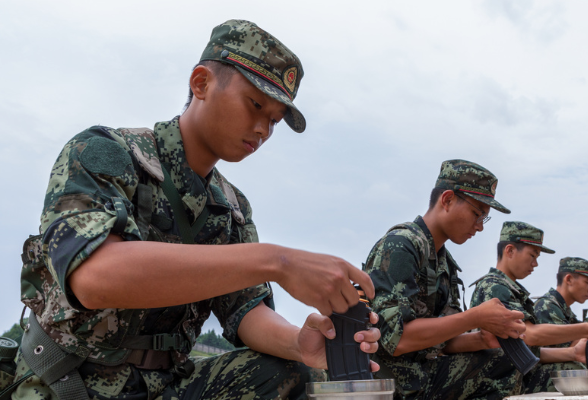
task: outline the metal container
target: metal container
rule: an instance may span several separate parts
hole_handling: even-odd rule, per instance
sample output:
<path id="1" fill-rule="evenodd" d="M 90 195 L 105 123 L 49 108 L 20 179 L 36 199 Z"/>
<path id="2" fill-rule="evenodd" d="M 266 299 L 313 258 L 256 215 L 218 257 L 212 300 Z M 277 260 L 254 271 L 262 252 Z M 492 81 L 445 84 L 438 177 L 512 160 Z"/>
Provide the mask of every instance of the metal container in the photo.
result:
<path id="1" fill-rule="evenodd" d="M 306 388 L 308 399 L 329 400 L 343 399 L 348 400 L 354 399 L 363 400 L 392 400 L 395 387 L 394 379 L 376 379 L 372 380 L 359 380 L 341 381 L 323 382 L 307 383 Z"/>
<path id="2" fill-rule="evenodd" d="M 561 371 L 553 371 L 550 373 L 553 383 L 558 391 L 565 395 L 588 395 L 588 370 L 563 370 Z"/>

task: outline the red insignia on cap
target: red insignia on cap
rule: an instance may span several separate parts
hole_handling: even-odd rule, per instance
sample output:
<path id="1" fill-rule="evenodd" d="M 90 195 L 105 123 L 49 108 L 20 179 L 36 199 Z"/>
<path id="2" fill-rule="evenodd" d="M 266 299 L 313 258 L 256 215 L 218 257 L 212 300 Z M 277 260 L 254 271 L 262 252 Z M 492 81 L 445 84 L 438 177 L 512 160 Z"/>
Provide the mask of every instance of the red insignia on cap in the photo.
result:
<path id="1" fill-rule="evenodd" d="M 293 93 L 295 89 L 297 77 L 297 69 L 296 67 L 292 67 L 284 71 L 283 76 L 283 80 L 285 85 L 289 91 Z"/>

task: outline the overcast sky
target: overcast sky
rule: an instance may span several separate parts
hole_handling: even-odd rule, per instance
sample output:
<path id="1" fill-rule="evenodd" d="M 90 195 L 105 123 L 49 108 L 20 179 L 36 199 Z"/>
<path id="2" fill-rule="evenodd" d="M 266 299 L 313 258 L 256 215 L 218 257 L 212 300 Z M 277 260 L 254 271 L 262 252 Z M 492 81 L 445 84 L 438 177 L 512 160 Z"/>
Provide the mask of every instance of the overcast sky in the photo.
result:
<path id="1" fill-rule="evenodd" d="M 464 272 L 460 275 L 467 286 L 496 264 L 496 246 L 503 221 L 522 220 L 545 230 L 545 245 L 556 250 L 556 255 L 542 254 L 535 272 L 521 283 L 534 295 L 541 295 L 554 285 L 559 259 L 568 255 L 588 258 L 587 209 L 587 73 L 588 3 L 581 1 L 484 0 L 424 1 L 227 1 L 223 2 L 103 0 L 99 2 L 3 0 L 0 8 L 0 116 L 3 142 L 0 151 L 2 177 L 0 252 L 2 275 L 0 282 L 0 333 L 18 320 L 22 306 L 19 301 L 22 242 L 37 231 L 50 169 L 63 145 L 75 134 L 95 124 L 117 127 L 151 127 L 180 113 L 186 98 L 191 67 L 196 64 L 214 26 L 230 18 L 250 19 L 279 38 L 301 58 L 305 72 L 296 103 L 307 119 L 307 131 L 299 136 L 282 123 L 259 152 L 239 164 L 220 163 L 219 170 L 249 197 L 261 241 L 338 255 L 361 267 L 374 243 L 394 224 L 411 220 L 426 211 L 428 196 L 444 159 L 463 158 L 479 163 L 498 175 L 497 199 L 514 212 L 506 216 L 493 210 L 485 230 L 463 245 L 447 245 Z M 299 326 L 312 310 L 293 299 L 275 285 L 277 310 Z M 575 304 L 572 309 L 581 316 L 582 305 Z M 465 295 L 468 303 L 473 289 L 469 287 Z M 219 326 L 212 320 L 204 329 Z"/>

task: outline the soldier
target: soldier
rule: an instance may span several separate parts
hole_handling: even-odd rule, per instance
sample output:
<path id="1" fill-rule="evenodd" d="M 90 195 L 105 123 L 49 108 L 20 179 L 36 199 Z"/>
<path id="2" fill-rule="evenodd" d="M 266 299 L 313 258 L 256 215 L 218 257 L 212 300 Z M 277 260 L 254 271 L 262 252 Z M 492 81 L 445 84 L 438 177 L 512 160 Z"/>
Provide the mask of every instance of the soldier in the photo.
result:
<path id="1" fill-rule="evenodd" d="M 523 339 L 540 360 L 540 364 L 524 376 L 524 393 L 534 393 L 556 390 L 549 376 L 551 371 L 566 369 L 582 369 L 583 365 L 577 362 L 585 362 L 584 350 L 586 341 L 581 339 L 574 348 L 553 348 L 539 347 L 574 341 L 588 336 L 588 324 L 561 325 L 541 324 L 536 317 L 532 301 L 529 297 L 529 292 L 517 281 L 529 276 L 538 265 L 537 259 L 542 251 L 551 254 L 556 252 L 543 245 L 543 231 L 527 223 L 515 221 L 508 221 L 503 224 L 497 249 L 498 259 L 496 268 L 491 268 L 488 274 L 474 282 L 476 287 L 471 300 L 471 306 L 474 307 L 491 299 L 499 299 L 509 310 L 517 310 L 524 314 L 524 321 L 527 328 Z"/>
<path id="2" fill-rule="evenodd" d="M 25 245 L 23 277 L 23 302 L 33 310 L 17 362 L 15 399 L 83 398 L 104 399 L 178 399 L 305 398 L 305 382 L 309 380 L 309 367 L 326 368 L 324 341 L 337 335 L 329 317 L 312 313 L 301 328 L 291 325 L 273 310 L 272 291 L 266 281 L 275 281 L 297 299 L 320 310 L 323 315 L 344 311 L 360 299 L 350 280 L 360 284 L 370 298 L 375 293 L 368 275 L 341 259 L 259 242 L 250 205 L 243 193 L 225 179 L 214 166 L 219 160 L 238 162 L 259 149 L 282 119 L 296 132 L 305 131 L 305 119 L 293 103 L 304 71 L 297 56 L 278 40 L 251 22 L 233 19 L 214 28 L 208 44 L 190 77 L 190 100 L 185 112 L 169 121 L 155 124 L 155 129 L 114 129 L 95 125 L 69 140 L 53 167 L 45 200 L 40 236 L 31 238 Z M 251 348 L 197 361 L 187 357 L 209 313 L 214 312 L 224 329 L 223 336 L 236 346 Z M 355 334 L 364 351 L 374 353 L 380 333 L 374 328 Z"/>
<path id="3" fill-rule="evenodd" d="M 380 318 L 379 326 L 382 336 L 379 349 L 373 358 L 381 365 L 376 378 L 395 378 L 399 395 L 407 399 L 463 399 L 470 398 L 500 399 L 517 390 L 520 383 L 513 367 L 504 358 L 496 337 L 518 337 L 525 329 L 520 311 L 508 311 L 498 300 L 492 300 L 466 311 L 460 308 L 458 284 L 462 282 L 457 275 L 459 268 L 444 244 L 448 240 L 461 245 L 483 229 L 483 224 L 490 219 L 488 215 L 490 207 L 507 214 L 511 212 L 495 199 L 497 178 L 488 170 L 477 164 L 462 160 L 450 160 L 442 163 L 441 170 L 430 198 L 429 208 L 423 217 L 419 216 L 414 221 L 393 226 L 372 248 L 364 268 L 373 280 L 377 293 L 371 305 Z M 479 332 L 465 333 L 475 328 L 482 328 Z"/>
<path id="4" fill-rule="evenodd" d="M 560 260 L 559 269 L 556 277 L 557 281 L 557 285 L 556 289 L 550 288 L 548 292 L 536 300 L 534 306 L 534 310 L 538 323 L 542 324 L 547 323 L 561 325 L 579 323 L 580 322 L 569 306 L 576 302 L 583 304 L 588 298 L 588 261 L 578 257 L 567 257 Z M 552 345 L 551 347 L 567 347 L 573 342 L 569 342 Z"/>

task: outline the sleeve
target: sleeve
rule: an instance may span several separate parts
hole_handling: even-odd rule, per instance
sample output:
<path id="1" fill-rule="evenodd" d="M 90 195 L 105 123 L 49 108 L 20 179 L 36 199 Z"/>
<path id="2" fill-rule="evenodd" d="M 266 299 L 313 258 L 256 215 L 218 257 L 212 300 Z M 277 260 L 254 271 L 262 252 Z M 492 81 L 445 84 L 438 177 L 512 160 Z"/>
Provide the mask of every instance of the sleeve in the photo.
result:
<path id="1" fill-rule="evenodd" d="M 403 324 L 416 319 L 419 289 L 416 280 L 419 273 L 419 261 L 420 257 L 412 243 L 405 236 L 397 235 L 392 231 L 379 241 L 372 249 L 364 266 L 364 270 L 369 274 L 375 286 L 376 294 L 372 302 L 372 309 L 380 316 L 379 326 L 381 333 L 380 343 L 389 354 L 393 356 L 403 333 Z"/>
<path id="2" fill-rule="evenodd" d="M 268 281 L 266 283 L 248 288 L 212 299 L 212 310 L 223 328 L 223 336 L 231 343 L 237 347 L 245 346 L 238 336 L 238 329 L 243 318 L 247 313 L 258 305 L 262 300 L 270 309 L 275 310 L 272 290 Z M 245 220 L 244 224 L 240 225 L 233 220 L 235 234 L 231 235 L 231 243 L 255 243 L 259 242 L 256 227 L 252 219 L 252 212 L 250 204 L 242 192 L 233 186 L 240 208 Z"/>
<path id="3" fill-rule="evenodd" d="M 537 323 L 542 324 L 548 323 L 551 324 L 557 324 L 559 325 L 568 323 L 562 309 L 552 301 L 547 298 L 543 297 L 536 301 L 534 305 L 534 309 L 535 315 L 537 319 Z"/>
<path id="4" fill-rule="evenodd" d="M 60 154 L 52 169 L 41 219 L 41 226 L 43 253 L 44 260 L 50 272 L 66 294 L 68 300 L 73 307 L 80 309 L 81 305 L 67 287 L 67 277 L 101 245 L 110 232 L 118 233 L 127 240 L 140 240 L 140 234 L 133 217 L 133 206 L 131 202 L 138 180 L 133 163 L 122 137 L 110 134 L 116 131 L 103 127 L 92 127 L 76 136 L 68 142 Z"/>

